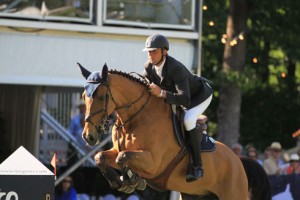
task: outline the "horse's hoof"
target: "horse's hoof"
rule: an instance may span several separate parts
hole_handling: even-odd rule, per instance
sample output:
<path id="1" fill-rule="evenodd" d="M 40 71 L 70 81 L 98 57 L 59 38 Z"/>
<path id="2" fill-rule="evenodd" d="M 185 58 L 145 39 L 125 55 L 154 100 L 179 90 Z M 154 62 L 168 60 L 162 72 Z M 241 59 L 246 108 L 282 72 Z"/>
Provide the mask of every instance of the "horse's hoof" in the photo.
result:
<path id="1" fill-rule="evenodd" d="M 146 189 L 146 184 L 147 186 L 146 181 L 145 179 L 141 179 L 139 182 L 138 186 L 136 188 L 137 190 L 141 190 L 142 191 Z"/>
<path id="2" fill-rule="evenodd" d="M 118 189 L 118 191 L 123 192 L 128 194 L 133 193 L 135 189 L 133 187 L 129 186 L 122 186 L 122 187 Z"/>

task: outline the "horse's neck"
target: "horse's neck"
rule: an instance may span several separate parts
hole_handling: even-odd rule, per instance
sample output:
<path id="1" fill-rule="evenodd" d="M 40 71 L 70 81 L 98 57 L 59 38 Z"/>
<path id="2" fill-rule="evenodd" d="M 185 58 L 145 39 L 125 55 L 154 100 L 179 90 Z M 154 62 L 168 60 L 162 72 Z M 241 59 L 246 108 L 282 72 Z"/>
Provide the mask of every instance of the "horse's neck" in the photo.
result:
<path id="1" fill-rule="evenodd" d="M 161 118 L 165 118 L 169 115 L 170 111 L 170 107 L 165 104 L 161 98 L 157 98 L 150 95 L 147 88 L 143 85 L 120 75 L 116 75 L 111 82 L 112 84 L 111 86 L 113 98 L 114 98 L 117 104 L 116 110 L 124 124 L 130 117 L 130 123 L 131 123 L 137 120 L 146 120 L 150 118 L 156 120 L 160 120 Z"/>
<path id="2" fill-rule="evenodd" d="M 140 130 L 144 135 L 144 131 L 151 129 L 153 130 L 156 129 L 164 130 L 167 127 L 172 126 L 171 115 L 171 107 L 164 103 L 162 99 L 159 99 L 153 96 L 152 96 L 147 92 L 137 105 L 132 107 L 132 108 L 118 112 L 120 116 L 122 123 L 128 124 L 130 127 L 134 127 L 136 131 Z M 153 125 L 154 126 L 156 127 L 153 129 Z"/>
<path id="3" fill-rule="evenodd" d="M 116 104 L 116 110 L 118 114 L 119 114 L 121 118 L 125 118 L 137 112 L 146 102 L 149 95 L 146 87 L 143 85 L 120 75 L 112 75 L 111 78 L 111 92 L 113 97 Z"/>

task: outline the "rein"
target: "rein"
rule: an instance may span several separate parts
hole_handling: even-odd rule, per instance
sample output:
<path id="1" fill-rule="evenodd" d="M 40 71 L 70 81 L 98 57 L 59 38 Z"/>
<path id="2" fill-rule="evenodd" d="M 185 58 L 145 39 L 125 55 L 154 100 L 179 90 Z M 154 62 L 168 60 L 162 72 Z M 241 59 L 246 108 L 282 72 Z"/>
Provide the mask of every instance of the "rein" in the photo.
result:
<path id="1" fill-rule="evenodd" d="M 141 106 L 139 110 L 137 111 L 131 116 L 120 125 L 115 124 L 117 125 L 116 126 L 117 128 L 121 128 L 123 127 L 131 120 L 141 112 L 148 103 L 149 100 L 151 95 L 149 95 L 145 103 Z M 134 104 L 140 100 L 144 95 L 144 91 L 141 96 L 137 99 L 131 103 L 125 106 L 119 107 L 115 109 L 115 111 L 121 109 L 125 109 L 125 108 L 127 109 L 132 108 Z"/>
<path id="2" fill-rule="evenodd" d="M 146 101 L 140 108 L 140 109 L 131 116 L 120 125 L 116 124 L 114 125 L 117 127 L 116 132 L 117 130 L 118 146 L 119 151 L 121 151 L 120 138 L 119 129 L 123 128 L 126 124 L 140 113 L 145 107 L 148 103 L 151 96 L 150 93 Z M 118 109 L 126 108 L 130 108 L 133 107 L 134 103 L 135 103 L 143 97 L 144 93 L 144 91 L 141 96 L 133 102 L 127 106 L 119 107 Z M 115 110 L 117 110 L 116 108 Z"/>

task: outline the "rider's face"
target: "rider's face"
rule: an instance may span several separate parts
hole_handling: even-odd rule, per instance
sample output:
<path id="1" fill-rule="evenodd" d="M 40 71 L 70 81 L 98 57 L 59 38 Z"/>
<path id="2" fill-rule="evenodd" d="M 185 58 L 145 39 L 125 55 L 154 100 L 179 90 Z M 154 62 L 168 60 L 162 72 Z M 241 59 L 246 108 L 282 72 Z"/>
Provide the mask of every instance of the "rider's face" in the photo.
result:
<path id="1" fill-rule="evenodd" d="M 156 65 L 160 64 L 157 62 L 160 62 L 162 57 L 162 51 L 159 47 L 158 49 L 152 51 L 148 51 L 148 58 L 151 64 Z"/>

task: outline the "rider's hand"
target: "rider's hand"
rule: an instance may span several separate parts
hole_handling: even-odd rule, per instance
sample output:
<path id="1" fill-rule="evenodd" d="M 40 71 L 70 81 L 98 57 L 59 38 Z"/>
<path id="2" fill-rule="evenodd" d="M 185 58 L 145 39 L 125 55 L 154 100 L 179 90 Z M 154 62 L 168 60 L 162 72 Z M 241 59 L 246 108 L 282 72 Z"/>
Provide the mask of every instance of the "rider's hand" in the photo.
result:
<path id="1" fill-rule="evenodd" d="M 149 87 L 149 90 L 152 95 L 159 97 L 160 91 L 161 93 L 161 88 L 153 83 L 151 83 Z"/>

